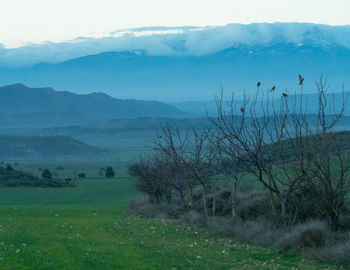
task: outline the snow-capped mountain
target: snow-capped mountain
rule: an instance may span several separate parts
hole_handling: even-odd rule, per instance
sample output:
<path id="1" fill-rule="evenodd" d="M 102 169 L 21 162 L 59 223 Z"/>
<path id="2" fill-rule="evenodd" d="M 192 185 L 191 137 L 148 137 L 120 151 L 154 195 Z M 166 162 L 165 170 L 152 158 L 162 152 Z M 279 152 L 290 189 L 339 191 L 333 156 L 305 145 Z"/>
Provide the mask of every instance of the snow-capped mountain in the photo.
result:
<path id="1" fill-rule="evenodd" d="M 56 89 L 87 93 L 94 91 L 101 91 L 118 98 L 158 99 L 166 101 L 209 99 L 223 87 L 230 93 L 233 89 L 240 94 L 244 88 L 247 92 L 255 90 L 256 81 L 261 81 L 266 89 L 275 84 L 280 91 L 294 91 L 297 86 L 297 77 L 300 72 L 305 78 L 305 93 L 315 93 L 314 82 L 321 74 L 327 77 L 334 91 L 340 91 L 342 84 L 350 85 L 350 26 L 335 26 L 293 23 L 263 23 L 250 25 L 233 24 L 225 26 L 208 27 L 146 28 L 118 31 L 107 37 L 96 39 L 91 38 L 58 44 L 44 44 L 8 50 L 4 49 L 0 50 L 0 84 L 9 84 L 20 82 L 35 87 L 50 85 Z"/>

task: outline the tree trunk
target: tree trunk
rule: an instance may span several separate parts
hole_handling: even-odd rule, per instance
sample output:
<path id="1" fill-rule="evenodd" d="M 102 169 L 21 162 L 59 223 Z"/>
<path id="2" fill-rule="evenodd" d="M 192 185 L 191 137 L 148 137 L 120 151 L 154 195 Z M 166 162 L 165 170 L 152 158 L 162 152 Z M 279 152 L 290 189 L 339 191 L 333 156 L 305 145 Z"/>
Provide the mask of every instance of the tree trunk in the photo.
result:
<path id="1" fill-rule="evenodd" d="M 235 211 L 236 205 L 236 191 L 234 179 L 232 181 L 232 188 L 231 201 L 232 215 L 232 219 L 235 220 L 236 218 L 236 209 Z"/>
<path id="2" fill-rule="evenodd" d="M 216 176 L 214 179 L 213 194 L 213 205 L 212 212 L 212 216 L 215 217 L 216 211 Z"/>
<path id="3" fill-rule="evenodd" d="M 203 210 L 205 222 L 206 223 L 208 219 L 208 212 L 207 203 L 206 192 L 206 188 L 204 184 L 202 187 L 203 188 L 202 192 L 203 202 Z"/>
<path id="4" fill-rule="evenodd" d="M 340 227 L 339 222 L 339 214 L 338 214 L 334 211 L 332 211 L 329 216 L 330 216 L 331 225 L 333 230 L 333 231 L 337 232 L 339 229 L 339 225 Z"/>
<path id="5" fill-rule="evenodd" d="M 271 211 L 274 216 L 276 214 L 276 210 L 275 199 L 274 194 L 271 190 L 270 193 L 270 197 Z"/>
<path id="6" fill-rule="evenodd" d="M 187 189 L 187 207 L 188 205 L 191 209 L 192 205 L 192 199 L 193 193 L 192 186 L 191 188 L 188 184 Z"/>

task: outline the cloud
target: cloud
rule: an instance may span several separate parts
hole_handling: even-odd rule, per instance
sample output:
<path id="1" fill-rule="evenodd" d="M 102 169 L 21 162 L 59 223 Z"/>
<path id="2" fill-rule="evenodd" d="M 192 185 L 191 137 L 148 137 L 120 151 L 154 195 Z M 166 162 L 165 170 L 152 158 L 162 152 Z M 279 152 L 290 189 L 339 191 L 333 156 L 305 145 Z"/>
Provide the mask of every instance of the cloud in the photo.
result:
<path id="1" fill-rule="evenodd" d="M 77 39 L 59 43 L 48 42 L 39 44 L 28 44 L 23 47 L 7 49 L 0 43 L 0 67 L 22 67 L 44 62 L 49 63 L 56 63 L 87 55 L 101 53 L 107 51 L 126 51 L 141 50 L 150 55 L 170 56 L 175 55 L 203 55 L 217 52 L 230 47 L 242 45 L 253 46 L 259 45 L 268 46 L 283 42 L 292 43 L 314 43 L 325 46 L 337 45 L 350 49 L 350 26 L 335 26 L 300 23 L 257 23 L 253 24 L 231 24 L 223 26 L 217 26 L 197 27 L 193 26 L 177 27 L 146 27 L 118 30 L 101 37 L 78 37 Z"/>

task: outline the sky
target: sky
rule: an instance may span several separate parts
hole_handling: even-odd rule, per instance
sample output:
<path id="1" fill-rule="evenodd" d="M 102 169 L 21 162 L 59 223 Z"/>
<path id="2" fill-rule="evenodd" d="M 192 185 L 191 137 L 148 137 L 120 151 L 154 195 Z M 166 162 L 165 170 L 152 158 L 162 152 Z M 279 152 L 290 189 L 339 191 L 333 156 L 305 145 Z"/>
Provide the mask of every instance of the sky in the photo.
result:
<path id="1" fill-rule="evenodd" d="M 73 40 L 79 37 L 104 37 L 119 29 L 153 26 L 192 26 L 225 25 L 231 23 L 241 23 L 246 24 L 256 22 L 307 22 L 334 25 L 350 25 L 350 0 L 344 0 L 220 0 L 126 0 L 122 1 L 116 0 L 0 0 L 0 43 L 7 48 L 14 48 L 24 46 L 31 43 L 58 42 Z"/>

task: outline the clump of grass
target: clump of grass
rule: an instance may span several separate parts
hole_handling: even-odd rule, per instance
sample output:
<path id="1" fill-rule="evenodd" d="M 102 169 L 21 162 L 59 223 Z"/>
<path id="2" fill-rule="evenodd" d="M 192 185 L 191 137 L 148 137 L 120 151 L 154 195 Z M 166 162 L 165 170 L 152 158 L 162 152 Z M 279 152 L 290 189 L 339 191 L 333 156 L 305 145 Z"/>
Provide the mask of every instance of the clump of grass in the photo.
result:
<path id="1" fill-rule="evenodd" d="M 277 241 L 284 235 L 285 231 L 279 228 L 274 224 L 263 219 L 255 219 L 257 220 L 239 221 L 235 222 L 233 228 L 235 237 L 242 241 L 256 245 L 267 247 L 275 247 Z"/>
<path id="2" fill-rule="evenodd" d="M 202 214 L 197 212 L 198 211 L 190 210 L 180 215 L 179 220 L 187 223 L 194 224 L 203 224 L 204 218 Z"/>
<path id="3" fill-rule="evenodd" d="M 349 240 L 337 244 L 326 248 L 318 252 L 313 257 L 321 261 L 327 262 L 338 263 L 346 265 L 350 265 L 350 239 L 347 239 Z"/>
<path id="4" fill-rule="evenodd" d="M 159 209 L 157 205 L 155 204 L 150 203 L 146 196 L 137 196 L 131 201 L 129 205 L 129 209 L 133 211 L 135 214 L 148 218 L 152 218 L 157 216 L 157 213 L 159 213 Z"/>

